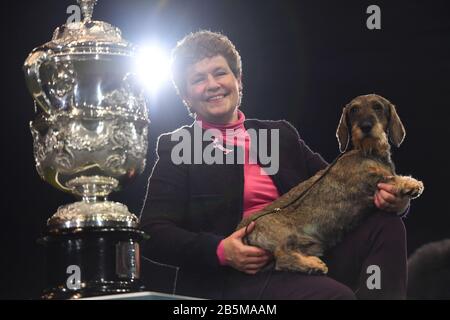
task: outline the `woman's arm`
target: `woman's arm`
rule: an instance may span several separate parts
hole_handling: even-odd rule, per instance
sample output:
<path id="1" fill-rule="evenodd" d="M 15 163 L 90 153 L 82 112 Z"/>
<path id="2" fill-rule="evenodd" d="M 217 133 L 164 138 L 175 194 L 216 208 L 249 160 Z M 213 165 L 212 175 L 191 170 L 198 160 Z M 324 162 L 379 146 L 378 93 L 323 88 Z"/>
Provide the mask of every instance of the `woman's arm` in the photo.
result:
<path id="1" fill-rule="evenodd" d="M 301 161 L 305 163 L 310 177 L 315 175 L 319 171 L 325 168 L 328 164 L 322 157 L 319 153 L 313 152 L 300 136 L 297 130 L 293 125 L 286 121 L 282 121 L 290 136 L 292 140 L 292 151 L 298 153 L 298 157 Z"/>
<path id="2" fill-rule="evenodd" d="M 216 253 L 217 246 L 223 237 L 205 232 L 193 232 L 186 230 L 184 221 L 188 203 L 188 172 L 185 164 L 175 165 L 171 159 L 172 146 L 176 143 L 169 140 L 171 135 L 163 135 L 158 139 L 157 150 L 157 160 L 150 176 L 146 199 L 141 219 L 141 228 L 150 235 L 144 246 L 144 255 L 154 260 L 164 263 L 182 267 L 205 268 L 219 268 L 220 266 Z"/>

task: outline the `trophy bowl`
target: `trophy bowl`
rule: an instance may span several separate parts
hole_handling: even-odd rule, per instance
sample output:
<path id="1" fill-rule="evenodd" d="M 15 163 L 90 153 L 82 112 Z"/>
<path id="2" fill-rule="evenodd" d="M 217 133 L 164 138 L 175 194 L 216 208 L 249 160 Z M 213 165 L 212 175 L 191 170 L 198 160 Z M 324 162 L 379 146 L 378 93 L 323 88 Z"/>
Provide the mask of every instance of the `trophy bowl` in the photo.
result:
<path id="1" fill-rule="evenodd" d="M 36 120 L 31 122 L 30 126 L 34 142 L 34 151 L 37 170 L 41 177 L 56 188 L 82 196 L 88 192 L 82 189 L 84 184 L 89 184 L 90 178 L 98 187 L 104 185 L 105 192 L 117 191 L 121 186 L 125 185 L 143 171 L 145 167 L 145 158 L 147 150 L 147 124 L 142 121 L 135 121 L 122 118 L 100 118 L 94 119 L 63 116 L 55 117 L 47 117 L 41 114 Z M 101 177 L 105 181 L 101 184 Z M 99 197 L 101 192 L 98 189 Z"/>
<path id="2" fill-rule="evenodd" d="M 34 143 L 34 152 L 37 170 L 42 178 L 58 189 L 69 192 L 81 197 L 82 201 L 60 207 L 57 213 L 48 222 L 49 226 L 69 228 L 75 227 L 116 225 L 136 226 L 137 218 L 126 210 L 124 205 L 108 201 L 106 197 L 113 191 L 117 191 L 138 176 L 144 170 L 147 147 L 147 122 L 129 119 L 122 117 L 102 117 L 92 118 L 67 116 L 63 115 L 55 116 L 46 116 L 41 113 L 30 125 Z"/>

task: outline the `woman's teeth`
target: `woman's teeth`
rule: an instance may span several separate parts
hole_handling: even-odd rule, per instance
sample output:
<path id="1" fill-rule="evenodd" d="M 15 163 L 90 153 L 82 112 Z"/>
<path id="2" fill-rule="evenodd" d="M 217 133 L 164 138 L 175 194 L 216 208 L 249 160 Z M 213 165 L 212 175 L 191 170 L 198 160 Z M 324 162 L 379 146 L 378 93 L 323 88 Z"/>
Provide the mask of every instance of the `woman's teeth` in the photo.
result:
<path id="1" fill-rule="evenodd" d="M 208 99 L 208 101 L 212 101 L 219 100 L 225 97 L 223 96 L 225 95 L 219 95 L 221 96 L 216 96 Z"/>

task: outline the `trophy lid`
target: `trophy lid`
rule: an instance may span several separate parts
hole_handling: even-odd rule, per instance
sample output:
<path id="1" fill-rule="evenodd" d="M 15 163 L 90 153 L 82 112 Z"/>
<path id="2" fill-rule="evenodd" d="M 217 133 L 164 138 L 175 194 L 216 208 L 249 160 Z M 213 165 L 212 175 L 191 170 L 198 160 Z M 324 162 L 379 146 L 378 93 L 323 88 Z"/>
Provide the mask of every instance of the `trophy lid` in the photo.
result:
<path id="1" fill-rule="evenodd" d="M 57 28 L 53 34 L 52 40 L 43 46 L 50 47 L 55 51 L 65 51 L 66 48 L 71 48 L 72 53 L 76 47 L 84 47 L 83 53 L 90 53 L 86 51 L 86 47 L 96 47 L 100 46 L 105 47 L 111 47 L 110 53 L 115 53 L 122 54 L 127 53 L 122 50 L 115 52 L 114 47 L 131 47 L 131 44 L 121 37 L 121 30 L 103 21 L 94 21 L 92 20 L 93 9 L 98 0 L 77 0 L 81 7 L 83 17 L 83 21 L 68 23 Z M 96 50 L 92 50 L 92 53 L 96 53 Z"/>

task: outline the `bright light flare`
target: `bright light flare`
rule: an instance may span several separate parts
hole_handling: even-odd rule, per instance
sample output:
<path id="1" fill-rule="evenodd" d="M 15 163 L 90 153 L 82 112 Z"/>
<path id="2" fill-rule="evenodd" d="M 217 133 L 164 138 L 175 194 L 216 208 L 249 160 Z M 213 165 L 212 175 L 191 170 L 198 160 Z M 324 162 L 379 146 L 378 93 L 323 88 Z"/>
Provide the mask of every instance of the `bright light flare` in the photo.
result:
<path id="1" fill-rule="evenodd" d="M 140 81 L 146 89 L 153 93 L 157 91 L 160 86 L 170 78 L 170 62 L 169 55 L 161 48 L 157 46 L 145 46 L 138 49 L 136 59 L 136 72 Z"/>

